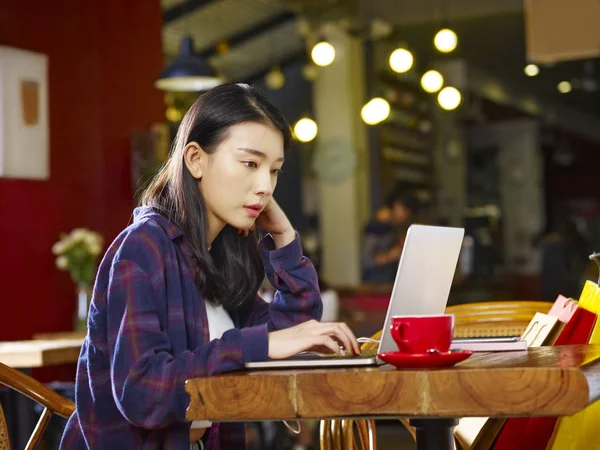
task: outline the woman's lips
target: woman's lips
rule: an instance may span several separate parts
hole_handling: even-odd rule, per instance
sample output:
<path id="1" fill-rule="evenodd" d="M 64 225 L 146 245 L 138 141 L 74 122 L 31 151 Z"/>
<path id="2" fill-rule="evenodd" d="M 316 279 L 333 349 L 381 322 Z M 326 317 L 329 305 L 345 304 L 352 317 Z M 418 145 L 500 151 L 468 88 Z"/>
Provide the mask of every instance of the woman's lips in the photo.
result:
<path id="1" fill-rule="evenodd" d="M 244 208 L 249 216 L 253 217 L 257 217 L 260 215 L 261 209 L 260 207 L 255 207 L 254 205 L 252 206 L 245 206 Z"/>

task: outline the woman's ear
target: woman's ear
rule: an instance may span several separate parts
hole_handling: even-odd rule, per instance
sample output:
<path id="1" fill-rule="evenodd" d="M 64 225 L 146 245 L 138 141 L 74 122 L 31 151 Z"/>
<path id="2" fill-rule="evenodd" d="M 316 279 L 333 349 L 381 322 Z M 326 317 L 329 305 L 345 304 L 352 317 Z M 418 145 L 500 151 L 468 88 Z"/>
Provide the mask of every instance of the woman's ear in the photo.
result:
<path id="1" fill-rule="evenodd" d="M 193 177 L 199 181 L 202 177 L 202 172 L 204 167 L 204 163 L 207 156 L 201 148 L 196 142 L 191 142 L 184 147 L 183 153 L 184 163 Z"/>

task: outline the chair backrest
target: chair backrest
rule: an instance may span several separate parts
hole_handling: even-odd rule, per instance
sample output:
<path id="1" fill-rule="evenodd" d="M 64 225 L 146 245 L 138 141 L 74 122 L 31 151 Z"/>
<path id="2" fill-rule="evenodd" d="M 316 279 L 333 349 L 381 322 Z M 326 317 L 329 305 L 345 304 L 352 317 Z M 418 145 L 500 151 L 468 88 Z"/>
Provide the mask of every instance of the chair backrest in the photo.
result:
<path id="1" fill-rule="evenodd" d="M 455 337 L 496 336 L 520 336 L 524 332 L 536 312 L 547 313 L 552 306 L 551 302 L 517 300 L 513 301 L 495 301 L 455 305 L 446 308 L 446 314 L 455 314 Z"/>
<path id="2" fill-rule="evenodd" d="M 65 418 L 69 418 L 75 410 L 75 404 L 71 401 L 61 396 L 31 377 L 20 371 L 0 363 L 0 384 L 4 385 L 26 396 L 44 407 L 42 414 L 26 446 L 26 450 L 32 450 L 36 448 L 50 420 L 51 416 L 55 413 Z M 10 444 L 8 430 L 3 412 L 0 405 L 0 450 L 10 450 Z"/>
<path id="3" fill-rule="evenodd" d="M 8 430 L 5 418 L 3 412 L 2 406 L 0 404 L 0 450 L 10 450 L 10 446 Z"/>

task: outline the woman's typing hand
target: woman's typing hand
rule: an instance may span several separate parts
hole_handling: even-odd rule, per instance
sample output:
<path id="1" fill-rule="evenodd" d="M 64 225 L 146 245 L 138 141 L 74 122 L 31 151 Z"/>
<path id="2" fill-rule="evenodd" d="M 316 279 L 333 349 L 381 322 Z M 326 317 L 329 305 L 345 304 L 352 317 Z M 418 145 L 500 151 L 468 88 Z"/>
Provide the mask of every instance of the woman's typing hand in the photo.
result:
<path id="1" fill-rule="evenodd" d="M 313 351 L 325 353 L 331 353 L 343 355 L 349 352 L 356 354 L 361 354 L 360 347 L 354 334 L 345 323 L 323 323 L 315 320 L 311 320 L 301 324 L 285 329 L 272 332 L 269 333 L 269 343 L 268 356 L 272 359 L 281 359 L 289 357 L 305 351 Z"/>

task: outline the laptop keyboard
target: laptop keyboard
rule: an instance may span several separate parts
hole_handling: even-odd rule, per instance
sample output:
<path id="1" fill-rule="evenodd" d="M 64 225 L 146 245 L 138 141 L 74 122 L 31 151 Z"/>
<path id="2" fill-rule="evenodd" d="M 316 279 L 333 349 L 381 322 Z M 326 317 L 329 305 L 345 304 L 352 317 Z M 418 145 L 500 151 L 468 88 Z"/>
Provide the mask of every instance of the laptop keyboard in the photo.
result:
<path id="1" fill-rule="evenodd" d="M 361 355 L 353 355 L 355 354 L 345 356 L 332 354 L 327 354 L 312 352 L 307 352 L 292 356 L 287 359 L 303 360 L 326 359 L 334 358 L 349 359 L 355 359 L 372 358 L 377 355 L 377 349 L 372 349 L 368 350 L 363 350 Z"/>
<path id="2" fill-rule="evenodd" d="M 366 358 L 372 358 L 376 356 L 378 352 L 377 349 L 370 349 L 366 350 L 363 350 L 361 354 L 359 355 L 341 356 L 339 357 L 346 358 L 361 358 L 359 359 Z"/>
<path id="3" fill-rule="evenodd" d="M 363 350 L 361 354 L 360 355 L 356 355 L 354 354 L 342 356 L 343 355 L 327 355 L 327 356 L 332 358 L 349 359 L 358 359 L 371 358 L 376 357 L 378 352 L 377 349 L 370 349 L 368 350 Z"/>
<path id="4" fill-rule="evenodd" d="M 358 356 L 360 357 L 365 358 L 371 358 L 377 356 L 378 352 L 378 349 L 368 349 L 362 351 L 361 355 Z"/>

